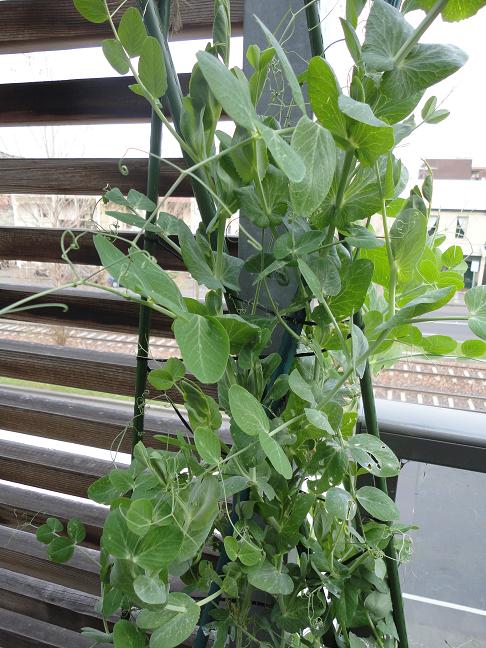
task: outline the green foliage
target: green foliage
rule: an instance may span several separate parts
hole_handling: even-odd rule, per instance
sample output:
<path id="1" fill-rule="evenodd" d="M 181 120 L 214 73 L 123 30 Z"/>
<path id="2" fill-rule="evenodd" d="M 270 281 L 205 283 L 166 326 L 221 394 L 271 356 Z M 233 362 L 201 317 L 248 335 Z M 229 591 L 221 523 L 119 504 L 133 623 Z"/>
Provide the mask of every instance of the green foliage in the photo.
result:
<path id="1" fill-rule="evenodd" d="M 189 639 L 200 620 L 199 592 L 213 581 L 225 596 L 215 606 L 204 631 L 215 630 L 215 646 L 222 648 L 229 637 L 239 647 L 257 635 L 263 646 L 338 645 L 346 648 L 395 647 L 397 636 L 385 564 L 391 539 L 401 542 L 400 561 L 410 554 L 409 528 L 399 524 L 399 511 L 381 487 L 359 485 L 361 475 L 371 475 L 376 484 L 399 474 L 399 460 L 377 435 L 357 432 L 360 379 L 367 379 L 369 363 L 376 369 L 405 354 L 480 357 L 486 355 L 486 294 L 482 286 L 465 293 L 471 331 L 478 337 L 458 344 L 446 335 L 423 335 L 419 327 L 462 288 L 466 267 L 460 246 L 442 249 L 440 237 L 427 235 L 428 217 L 433 204 L 433 183 L 431 175 L 407 197 L 402 195 L 408 179 L 395 148 L 414 128 L 413 114 L 428 88 L 461 67 L 466 55 L 452 46 L 422 44 L 403 14 L 382 0 L 373 1 L 362 44 L 355 31 L 365 0 L 347 0 L 342 28 L 354 64 L 349 89 L 341 87 L 330 64 L 321 57 L 311 58 L 303 75 L 296 77 L 282 42 L 260 23 L 269 46 L 265 51 L 252 44 L 245 55 L 253 71 L 248 79 L 239 68 L 228 69 L 231 24 L 228 0 L 216 0 L 213 43 L 199 53 L 182 106 L 179 141 L 196 164 L 190 170 L 215 200 L 215 213 L 194 232 L 137 190 L 108 189 L 103 199 L 117 207 L 107 215 L 138 230 L 135 241 L 118 244 L 116 229 L 94 235 L 100 262 L 121 287 L 109 289 L 134 302 L 141 302 L 170 320 L 181 356 L 151 366 L 147 381 L 166 398 L 184 403 L 184 431 L 164 430 L 154 437 L 157 449 L 138 442 L 129 468 L 116 468 L 90 486 L 88 496 L 109 508 L 101 539 L 100 570 L 103 618 L 128 610 L 108 634 L 85 628 L 89 641 L 131 648 L 172 648 Z M 136 75 L 132 90 L 145 98 L 170 130 L 159 100 L 167 88 L 166 62 L 158 39 L 148 36 L 141 13 L 133 7 L 123 11 L 112 38 L 103 43 L 104 54 L 117 71 Z M 176 280 L 144 251 L 138 236 L 145 231 L 180 257 L 194 281 L 208 290 L 204 301 L 183 297 Z M 51 517 L 36 532 L 53 561 L 67 561 L 86 536 L 82 523 L 72 519 L 66 526 Z M 239 209 L 252 223 L 253 255 L 243 263 L 225 253 L 224 239 L 227 223 Z M 485 2 L 450 0 L 442 14 L 453 21 L 474 14 Z M 292 361 L 272 351 L 280 327 L 304 352 Z M 75 0 L 76 8 L 90 21 L 108 20 L 103 1 Z M 434 96 L 424 99 L 420 118 L 429 125 L 447 117 Z M 257 104 L 267 88 L 282 105 L 272 118 Z M 229 559 L 219 574 L 207 557 L 223 546 Z M 282 308 L 274 285 L 292 285 L 293 298 Z M 223 109 L 236 126 L 232 135 L 216 130 Z M 268 606 L 268 614 L 255 616 L 249 603 L 254 594 Z M 430 0 L 407 0 L 405 9 L 430 7 Z M 241 296 L 240 283 L 254 284 L 254 296 Z M 306 114 L 304 83 L 316 121 Z M 182 579 L 184 592 L 172 591 L 174 578 Z M 293 125 L 287 116 L 297 112 L 300 119 Z"/>

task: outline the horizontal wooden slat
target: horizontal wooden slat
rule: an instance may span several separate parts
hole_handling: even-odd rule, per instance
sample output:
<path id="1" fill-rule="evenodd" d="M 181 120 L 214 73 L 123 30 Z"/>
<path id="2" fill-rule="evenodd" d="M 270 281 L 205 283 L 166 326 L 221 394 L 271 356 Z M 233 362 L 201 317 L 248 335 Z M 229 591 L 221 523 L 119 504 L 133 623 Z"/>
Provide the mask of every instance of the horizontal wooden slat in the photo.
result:
<path id="1" fill-rule="evenodd" d="M 61 239 L 64 229 L 44 228 L 14 227 L 0 226 L 0 260 L 19 260 L 35 262 L 46 262 L 50 263 L 61 262 Z M 99 258 L 93 243 L 94 232 L 74 229 L 72 233 L 76 236 L 82 234 L 78 239 L 79 250 L 74 250 L 69 254 L 72 262 L 84 265 L 99 265 Z M 185 271 L 185 266 L 180 259 L 163 245 L 159 238 L 154 254 L 160 266 L 167 270 L 178 271 Z M 236 238 L 227 239 L 228 252 L 233 255 L 237 255 L 238 242 Z M 119 232 L 126 239 L 133 240 L 136 234 L 132 232 Z M 128 246 L 122 241 L 116 241 L 117 246 L 125 252 Z M 66 239 L 66 245 L 72 239 Z"/>
<path id="2" fill-rule="evenodd" d="M 138 329 L 139 305 L 110 293 L 93 290 L 75 289 L 62 289 L 55 293 L 35 299 L 31 304 L 63 304 L 68 307 L 67 312 L 58 307 L 37 308 L 4 315 L 5 318 L 42 324 L 48 324 L 81 327 L 98 330 L 107 330 L 133 333 Z M 0 309 L 37 294 L 41 291 L 38 287 L 6 284 L 0 284 Z M 166 337 L 173 337 L 171 330 L 171 319 L 153 310 L 151 331 L 155 335 Z"/>
<path id="3" fill-rule="evenodd" d="M 21 648 L 67 648 L 91 648 L 93 641 L 76 632 L 8 610 L 0 609 L 0 644 L 10 647 Z M 97 644 L 102 648 L 110 648 L 110 644 Z"/>
<path id="4" fill-rule="evenodd" d="M 123 433 L 133 416 L 133 402 L 54 392 L 46 390 L 1 385 L 0 390 L 0 425 L 2 429 L 62 441 L 122 452 L 131 452 L 131 431 Z M 156 445 L 152 438 L 153 434 L 162 433 L 174 436 L 186 430 L 172 410 L 148 405 L 145 414 L 145 442 L 149 445 Z"/>
<path id="5" fill-rule="evenodd" d="M 78 453 L 62 451 L 58 449 L 39 447 L 0 438 L 0 474 L 4 480 L 49 490 L 79 497 L 87 497 L 87 490 L 92 483 L 115 467 L 126 467 L 126 464 L 99 458 L 95 458 Z M 43 434 L 48 435 L 50 430 L 45 429 Z"/>
<path id="6" fill-rule="evenodd" d="M 0 33 L 0 52 L 5 53 L 50 50 L 98 45 L 101 40 L 112 35 L 107 24 L 98 25 L 88 22 L 78 14 L 71 0 L 49 0 L 42 3 L 42 10 L 39 10 L 39 0 L 3 0 L 0 4 L 0 18 L 2 26 Z M 171 34 L 172 39 L 206 37 L 210 34 L 213 12 L 213 0 L 185 0 L 178 3 L 183 26 L 183 31 Z M 239 33 L 243 20 L 244 0 L 231 0 L 233 33 Z M 135 0 L 129 0 L 125 6 L 136 5 Z M 115 7 L 119 5 L 118 0 L 109 3 Z"/>
<path id="7" fill-rule="evenodd" d="M 79 633 L 83 627 L 92 627 L 103 630 L 101 616 L 94 610 L 99 598 L 91 594 L 24 574 L 6 569 L 0 567 L 0 608 L 19 613 L 40 621 L 51 623 Z"/>
<path id="8" fill-rule="evenodd" d="M 151 109 L 147 100 L 131 91 L 128 86 L 135 81 L 133 77 L 100 78 L 0 84 L 0 123 L 4 126 L 101 124 L 111 123 L 116 124 L 150 122 Z M 179 79 L 184 96 L 188 93 L 189 74 L 180 74 Z"/>
<path id="9" fill-rule="evenodd" d="M 119 160 L 108 158 L 63 158 L 31 159 L 7 158 L 0 160 L 0 193 L 25 194 L 80 195 L 98 196 L 103 194 L 108 185 L 119 187 L 124 194 L 132 188 L 145 193 L 148 163 L 147 159 L 128 159 L 124 161 L 129 171 L 128 175 L 121 174 L 118 165 Z M 162 162 L 159 186 L 159 195 L 165 195 L 179 175 L 178 171 Z M 191 184 L 184 178 L 174 194 L 179 197 L 192 197 Z M 179 166 L 183 166 L 182 160 L 176 159 L 172 161 Z"/>
<path id="10" fill-rule="evenodd" d="M 122 354 L 75 349 L 54 345 L 46 345 L 0 340 L 0 375 L 7 377 L 109 393 L 132 396 L 135 377 L 135 358 Z M 204 392 L 216 397 L 216 386 L 204 386 Z M 178 403 L 181 399 L 177 392 L 169 392 Z M 148 395 L 154 395 L 149 390 Z M 151 362 L 149 366 L 156 366 Z"/>

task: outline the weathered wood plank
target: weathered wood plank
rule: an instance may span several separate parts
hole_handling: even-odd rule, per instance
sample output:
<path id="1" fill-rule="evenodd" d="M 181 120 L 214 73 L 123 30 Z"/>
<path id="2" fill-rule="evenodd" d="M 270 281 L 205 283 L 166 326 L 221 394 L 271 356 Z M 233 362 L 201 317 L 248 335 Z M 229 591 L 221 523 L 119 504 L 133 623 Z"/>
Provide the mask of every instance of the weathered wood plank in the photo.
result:
<path id="1" fill-rule="evenodd" d="M 0 525 L 0 567 L 9 570 L 54 583 L 94 595 L 99 595 L 100 590 L 99 585 L 98 566 L 99 554 L 98 550 L 86 548 L 75 548 L 74 555 L 68 563 L 62 565 L 53 563 L 48 559 L 46 547 L 36 540 L 34 533 L 28 532 L 19 528 Z M 43 521 L 36 522 L 36 526 L 40 525 Z"/>
<path id="2" fill-rule="evenodd" d="M 97 25 L 90 23 L 80 16 L 73 5 L 72 0 L 51 0 L 42 3 L 42 11 L 39 10 L 39 0 L 3 0 L 0 4 L 0 18 L 3 26 L 0 32 L 0 53 L 7 53 L 62 49 L 98 45 L 101 40 L 112 35 L 107 24 Z M 180 32 L 172 33 L 171 39 L 184 39 L 209 37 L 213 14 L 213 0 L 186 0 L 179 4 L 183 28 Z M 243 20 L 244 0 L 232 0 L 231 5 L 232 13 L 233 33 L 240 33 Z M 129 0 L 125 6 L 136 5 L 135 0 Z M 115 7 L 119 5 L 118 0 L 109 3 Z"/>
<path id="3" fill-rule="evenodd" d="M 49 263 L 61 262 L 61 238 L 64 230 L 59 228 L 40 228 L 0 226 L 0 260 L 18 260 Z M 73 263 L 85 265 L 99 265 L 99 258 L 93 243 L 94 232 L 87 230 L 76 229 L 72 231 L 75 236 L 82 234 L 78 239 L 79 249 L 71 251 L 70 256 Z M 163 245 L 162 240 L 158 239 L 154 255 L 158 262 L 164 269 L 174 271 L 184 271 L 185 267 L 180 259 Z M 228 252 L 236 257 L 238 242 L 236 238 L 227 238 Z M 126 239 L 133 240 L 136 234 L 135 232 L 119 232 Z M 116 245 L 125 253 L 129 245 L 121 241 L 115 241 Z"/>
<path id="4" fill-rule="evenodd" d="M 134 82 L 134 77 L 118 77 L 13 83 L 0 84 L 0 123 L 4 126 L 103 124 L 141 123 L 150 121 L 151 110 L 148 101 L 129 90 L 128 86 Z M 189 74 L 180 74 L 179 79 L 184 96 L 188 93 Z M 0 4 L 0 17 L 2 11 Z"/>
<path id="5" fill-rule="evenodd" d="M 22 648 L 67 648 L 91 648 L 93 641 L 73 631 L 11 611 L 0 609 L 0 642 L 9 647 Z M 97 644 L 102 648 L 110 648 L 109 644 Z"/>
<path id="6" fill-rule="evenodd" d="M 104 449 L 129 453 L 131 448 L 130 431 L 124 433 L 133 417 L 133 401 L 123 401 L 61 393 L 22 387 L 0 386 L 0 419 L 2 428 L 11 431 Z M 152 440 L 153 434 L 162 433 L 175 436 L 186 429 L 171 410 L 147 404 L 145 415 L 145 442 L 150 445 L 158 445 Z"/>
<path id="7" fill-rule="evenodd" d="M 97 479 L 116 467 L 126 467 L 126 462 L 117 462 L 115 454 L 113 460 L 90 457 L 80 453 L 62 451 L 57 449 L 40 447 L 4 439 L 0 439 L 0 474 L 4 480 L 74 496 L 86 498 L 89 486 Z M 43 434 L 48 435 L 49 431 L 45 429 Z"/>
<path id="8" fill-rule="evenodd" d="M 79 633 L 83 627 L 94 627 L 103 631 L 102 616 L 95 611 L 95 606 L 100 598 L 91 594 L 24 574 L 6 569 L 0 567 L 0 608 L 7 610 L 28 616 L 28 617 L 63 627 Z"/>
<path id="9" fill-rule="evenodd" d="M 131 187 L 145 193 L 148 159 L 129 159 L 123 160 L 129 171 L 128 175 L 121 174 L 118 165 L 119 160 L 108 158 L 60 158 L 34 159 L 6 158 L 0 160 L 0 193 L 27 194 L 74 195 L 100 196 L 108 185 L 119 187 L 125 194 Z M 180 174 L 167 164 L 162 163 L 159 186 L 159 195 L 164 196 Z M 179 197 L 193 197 L 190 182 L 185 178 L 178 187 L 175 195 Z M 180 158 L 172 161 L 179 166 L 184 166 Z"/>
<path id="10" fill-rule="evenodd" d="M 63 304 L 68 307 L 67 311 L 57 307 L 38 308 L 7 314 L 4 318 L 35 323 L 80 327 L 98 330 L 105 330 L 134 333 L 138 330 L 139 304 L 132 302 L 112 294 L 91 289 L 62 289 L 58 292 L 35 299 L 31 304 L 51 304 L 56 303 Z M 39 293 L 40 289 L 34 286 L 21 286 L 6 284 L 0 284 L 0 309 L 11 305 L 20 300 L 31 297 Z M 151 331 L 155 335 L 172 338 L 171 319 L 153 310 Z"/>
<path id="11" fill-rule="evenodd" d="M 6 377 L 78 388 L 94 391 L 132 396 L 135 374 L 135 358 L 122 354 L 75 349 L 53 345 L 42 345 L 4 340 L 0 340 L 0 359 L 1 375 Z M 216 386 L 203 386 L 206 393 L 216 396 Z M 175 392 L 170 392 L 172 398 L 179 402 L 181 397 Z M 154 366 L 152 361 L 149 366 Z"/>

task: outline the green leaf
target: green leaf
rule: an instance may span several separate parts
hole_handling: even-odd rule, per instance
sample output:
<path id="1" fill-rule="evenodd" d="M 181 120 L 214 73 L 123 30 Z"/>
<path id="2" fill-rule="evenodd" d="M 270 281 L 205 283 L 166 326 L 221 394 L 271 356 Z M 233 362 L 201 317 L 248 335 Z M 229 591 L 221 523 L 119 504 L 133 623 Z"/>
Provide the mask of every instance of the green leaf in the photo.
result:
<path id="1" fill-rule="evenodd" d="M 399 512 L 393 500 L 387 495 L 377 488 L 370 486 L 364 486 L 357 490 L 356 496 L 362 507 L 375 519 L 387 522 L 399 519 Z"/>
<path id="2" fill-rule="evenodd" d="M 145 641 L 145 635 L 139 632 L 135 626 L 129 621 L 124 619 L 120 619 L 116 623 L 113 629 L 113 639 L 115 648 L 144 648 L 146 644 Z"/>
<path id="3" fill-rule="evenodd" d="M 278 442 L 266 432 L 262 431 L 259 434 L 259 438 L 260 444 L 265 454 L 276 471 L 283 476 L 287 480 L 291 479 L 293 472 L 292 467 L 284 451 Z"/>
<path id="4" fill-rule="evenodd" d="M 393 148 L 395 141 L 394 132 L 392 127 L 378 127 L 370 126 L 361 122 L 357 122 L 350 130 L 349 142 L 356 150 L 356 154 L 360 162 L 366 166 L 371 166 L 383 155 L 388 152 Z"/>
<path id="5" fill-rule="evenodd" d="M 222 289 L 221 281 L 215 277 L 213 271 L 207 262 L 203 251 L 190 230 L 187 226 L 182 226 L 179 232 L 179 243 L 181 248 L 181 252 L 185 266 L 192 276 L 198 283 L 206 285 L 210 289 Z"/>
<path id="6" fill-rule="evenodd" d="M 457 346 L 457 342 L 449 336 L 443 335 L 431 335 L 422 338 L 421 345 L 426 353 L 433 355 L 448 355 L 454 352 Z"/>
<path id="7" fill-rule="evenodd" d="M 294 368 L 290 374 L 288 382 L 291 390 L 293 392 L 303 400 L 313 404 L 315 403 L 315 397 L 311 385 L 306 381 L 297 368 Z"/>
<path id="8" fill-rule="evenodd" d="M 404 209 L 396 218 L 390 230 L 390 236 L 392 252 L 397 266 L 400 280 L 405 281 L 409 279 L 414 272 L 418 261 L 422 255 L 425 247 L 427 235 L 427 218 L 419 211 L 415 209 Z"/>
<path id="9" fill-rule="evenodd" d="M 231 33 L 230 7 L 229 0 L 216 0 L 214 4 L 213 37 L 213 46 L 226 64 L 228 63 L 230 47 Z"/>
<path id="10" fill-rule="evenodd" d="M 78 518 L 73 518 L 68 521 L 67 526 L 67 533 L 70 539 L 76 544 L 81 543 L 85 539 L 86 535 L 86 530 L 84 525 Z"/>
<path id="11" fill-rule="evenodd" d="M 312 268 L 301 258 L 297 259 L 298 266 L 301 273 L 311 291 L 312 295 L 322 304 L 328 295 L 337 295 L 340 291 L 341 287 L 341 283 L 338 269 L 332 259 L 328 257 L 310 257 L 308 262 L 312 263 Z"/>
<path id="12" fill-rule="evenodd" d="M 468 324 L 473 333 L 483 340 L 486 340 L 486 285 L 478 286 L 472 288 L 465 293 L 464 300 L 469 313 L 469 317 Z"/>
<path id="13" fill-rule="evenodd" d="M 390 596 L 391 595 L 375 591 L 367 596 L 364 602 L 365 607 L 370 611 L 375 619 L 379 619 L 383 618 L 392 611 L 393 607 Z"/>
<path id="14" fill-rule="evenodd" d="M 474 15 L 482 8 L 486 6 L 486 0 L 449 0 L 442 10 L 442 16 L 445 21 L 451 22 L 463 20 Z M 421 9 L 428 11 L 434 6 L 434 0 L 405 0 L 402 10 L 404 13 L 412 10 Z"/>
<path id="15" fill-rule="evenodd" d="M 126 515 L 126 520 L 129 530 L 139 536 L 144 536 L 149 531 L 152 524 L 153 510 L 153 506 L 151 500 L 142 498 L 132 501 Z"/>
<path id="16" fill-rule="evenodd" d="M 36 537 L 38 541 L 46 545 L 50 543 L 56 536 L 54 531 L 46 523 L 37 528 Z"/>
<path id="17" fill-rule="evenodd" d="M 335 433 L 325 413 L 319 410 L 314 409 L 310 408 L 305 408 L 305 414 L 308 421 L 315 427 L 326 432 L 331 435 L 334 435 Z"/>
<path id="18" fill-rule="evenodd" d="M 242 564 L 248 567 L 254 566 L 260 563 L 262 559 L 262 553 L 259 547 L 258 547 L 244 538 L 238 542 L 238 557 Z"/>
<path id="19" fill-rule="evenodd" d="M 120 608 L 123 602 L 125 596 L 124 592 L 118 589 L 114 588 L 107 590 L 107 588 L 103 588 L 102 607 L 102 613 L 105 618 L 109 617 L 116 613 Z"/>
<path id="20" fill-rule="evenodd" d="M 358 37 L 354 28 L 350 21 L 340 18 L 340 22 L 342 27 L 345 39 L 346 44 L 349 52 L 355 64 L 358 66 L 362 63 L 361 46 Z"/>
<path id="21" fill-rule="evenodd" d="M 199 620 L 200 610 L 199 606 L 187 595 L 183 593 L 171 593 L 168 598 L 168 605 L 173 606 L 179 610 L 176 611 L 166 608 L 159 613 L 158 627 L 153 633 L 150 639 L 150 648 L 174 648 L 180 644 L 188 638 L 194 630 Z"/>
<path id="22" fill-rule="evenodd" d="M 326 508 L 329 514 L 341 520 L 350 520 L 354 517 L 356 510 L 356 505 L 351 494 L 342 488 L 334 487 L 327 491 L 326 496 Z"/>
<path id="23" fill-rule="evenodd" d="M 115 558 L 126 559 L 130 559 L 139 540 L 137 536 L 128 530 L 124 515 L 120 508 L 116 508 L 109 512 L 104 524 L 101 544 L 104 549 Z"/>
<path id="24" fill-rule="evenodd" d="M 486 353 L 486 342 L 479 340 L 474 339 L 462 342 L 461 346 L 461 350 L 464 355 L 472 358 L 476 357 L 480 357 Z"/>
<path id="25" fill-rule="evenodd" d="M 278 570 L 268 561 L 265 560 L 262 564 L 251 567 L 247 569 L 248 580 L 250 584 L 258 589 L 273 595 L 288 595 L 292 593 L 294 586 L 292 579 L 289 575 Z"/>
<path id="26" fill-rule="evenodd" d="M 164 57 L 160 44 L 154 37 L 148 36 L 145 40 L 141 49 L 138 67 L 138 71 L 141 82 L 148 92 L 155 98 L 159 98 L 166 92 L 167 86 L 167 76 Z"/>
<path id="27" fill-rule="evenodd" d="M 239 546 L 237 540 L 232 536 L 226 536 L 223 541 L 224 547 L 230 561 L 236 561 L 238 557 Z"/>
<path id="28" fill-rule="evenodd" d="M 134 189 L 130 189 L 127 195 L 127 201 L 131 208 L 145 211 L 152 212 L 156 209 L 157 205 L 149 198 L 144 194 Z M 158 215 L 162 217 L 162 214 Z"/>
<path id="29" fill-rule="evenodd" d="M 352 263 L 348 274 L 342 279 L 343 287 L 338 295 L 329 299 L 329 305 L 335 318 L 340 321 L 358 310 L 363 304 L 370 284 L 373 271 L 373 264 L 369 261 L 365 259 L 358 259 Z"/>
<path id="30" fill-rule="evenodd" d="M 174 384 L 183 378 L 185 374 L 185 368 L 183 363 L 177 358 L 169 358 L 163 365 L 162 367 L 151 370 L 148 375 L 148 381 L 152 386 L 161 391 L 166 391 L 172 388 Z"/>
<path id="31" fill-rule="evenodd" d="M 235 422 L 244 433 L 250 436 L 257 436 L 261 433 L 268 433 L 270 429 L 270 424 L 268 418 L 262 405 L 253 395 L 240 385 L 235 384 L 230 387 L 229 392 L 228 391 L 231 414 Z"/>
<path id="32" fill-rule="evenodd" d="M 124 48 L 130 57 L 135 57 L 140 55 L 142 51 L 144 43 L 147 37 L 147 32 L 140 12 L 134 7 L 129 7 L 124 13 L 120 21 L 118 29 L 118 35 Z"/>
<path id="33" fill-rule="evenodd" d="M 362 55 L 368 70 L 379 72 L 394 70 L 394 57 L 407 40 L 411 36 L 413 29 L 398 10 L 383 0 L 375 0 L 372 5 L 366 25 L 366 36 L 362 50 Z"/>
<path id="34" fill-rule="evenodd" d="M 367 68 L 371 71 L 383 72 L 382 87 L 385 94 L 394 99 L 401 100 L 425 89 L 445 78 L 459 69 L 467 59 L 465 53 L 452 45 L 417 44 L 397 66 L 396 55 L 414 30 L 407 22 L 399 11 L 383 0 L 374 0 L 366 26 L 366 36 L 362 51 Z"/>
<path id="35" fill-rule="evenodd" d="M 141 601 L 149 605 L 161 605 L 165 603 L 167 599 L 167 590 L 165 584 L 155 577 L 151 577 L 143 574 L 136 577 L 133 583 L 133 586 L 135 593 Z"/>
<path id="36" fill-rule="evenodd" d="M 358 19 L 363 9 L 366 4 L 366 0 L 346 0 L 346 20 L 350 22 L 353 27 L 356 28 Z"/>
<path id="37" fill-rule="evenodd" d="M 349 633 L 350 648 L 376 648 L 376 644 L 373 639 L 365 639 L 357 636 L 352 633 Z"/>
<path id="38" fill-rule="evenodd" d="M 341 138 L 346 139 L 347 135 L 346 118 L 338 107 L 338 98 L 341 93 L 337 80 L 331 67 L 322 57 L 313 57 L 309 63 L 307 77 L 310 102 L 314 113 L 322 125 L 333 133 Z"/>
<path id="39" fill-rule="evenodd" d="M 194 431 L 194 437 L 197 450 L 202 459 L 210 465 L 218 464 L 221 459 L 221 447 L 219 439 L 215 432 L 210 427 L 197 427 Z"/>
<path id="40" fill-rule="evenodd" d="M 72 556 L 74 552 L 74 543 L 72 539 L 62 536 L 64 537 L 57 537 L 52 540 L 48 546 L 48 556 L 51 561 L 57 563 L 63 563 L 69 560 Z"/>
<path id="41" fill-rule="evenodd" d="M 389 96 L 395 99 L 403 99 L 411 94 L 426 89 L 451 75 L 461 68 L 466 62 L 468 57 L 462 50 L 452 45 L 419 44 L 412 51 L 405 60 L 404 64 L 383 75 L 383 90 Z"/>
<path id="42" fill-rule="evenodd" d="M 264 33 L 270 46 L 273 47 L 280 62 L 283 74 L 285 77 L 290 88 L 294 102 L 299 108 L 304 115 L 306 112 L 305 103 L 299 83 L 295 73 L 281 45 L 275 37 L 256 15 L 253 16 Z"/>
<path id="43" fill-rule="evenodd" d="M 184 319 L 178 318 L 174 321 L 173 328 L 177 343 L 181 352 L 185 366 L 197 379 L 206 384 L 216 383 L 224 374 L 230 350 L 229 338 L 223 326 L 215 319 L 211 317 L 205 317 L 195 314 L 188 314 Z"/>
<path id="44" fill-rule="evenodd" d="M 106 59 L 110 64 L 119 74 L 124 75 L 128 73 L 129 69 L 129 60 L 121 44 L 116 39 L 107 39 L 102 41 L 102 49 Z"/>
<path id="45" fill-rule="evenodd" d="M 306 169 L 306 174 L 301 182 L 290 184 L 290 194 L 294 210 L 300 215 L 305 217 L 309 216 L 321 205 L 328 193 L 333 179 L 336 165 L 336 147 L 330 132 L 304 115 L 299 121 L 293 133 L 291 145 L 303 161 Z"/>
<path id="46" fill-rule="evenodd" d="M 102 23 L 108 20 L 108 14 L 103 0 L 74 0 L 74 4 L 78 12 L 87 20 L 94 23 Z"/>
<path id="47" fill-rule="evenodd" d="M 354 370 L 360 379 L 363 377 L 368 359 L 368 353 L 369 347 L 367 338 L 361 329 L 353 323 L 351 324 L 352 350 L 352 358 Z"/>
<path id="48" fill-rule="evenodd" d="M 92 500 L 100 504 L 111 504 L 111 502 L 122 494 L 118 488 L 114 486 L 109 477 L 109 475 L 105 475 L 91 484 L 88 489 L 88 497 Z"/>
<path id="49" fill-rule="evenodd" d="M 464 254 L 462 248 L 459 246 L 455 245 L 449 247 L 442 253 L 441 258 L 442 262 L 447 268 L 452 269 L 462 264 L 464 259 Z"/>
<path id="50" fill-rule="evenodd" d="M 238 315 L 234 314 L 228 314 L 214 318 L 224 327 L 230 341 L 230 353 L 233 354 L 239 353 L 243 346 L 253 341 L 257 340 L 259 332 L 259 327 L 246 321 Z"/>
<path id="51" fill-rule="evenodd" d="M 348 444 L 351 458 L 373 475 L 386 478 L 398 475 L 400 471 L 400 462 L 394 453 L 378 437 L 365 433 L 359 433 L 349 439 Z"/>
<path id="52" fill-rule="evenodd" d="M 448 286 L 446 287 L 429 291 L 410 301 L 397 312 L 391 319 L 376 328 L 377 333 L 385 329 L 392 328 L 400 324 L 406 320 L 412 319 L 428 312 L 436 310 L 448 303 L 457 290 Z"/>
<path id="53" fill-rule="evenodd" d="M 338 99 L 339 110 L 352 119 L 370 126 L 381 127 L 388 127 L 388 124 L 377 118 L 368 104 L 354 100 L 350 97 L 341 94 Z"/>
<path id="54" fill-rule="evenodd" d="M 221 61 L 211 54 L 207 52 L 198 52 L 197 58 L 201 71 L 209 86 L 211 91 L 226 113 L 230 117 L 239 125 L 251 131 L 258 120 L 256 113 L 251 101 L 248 84 L 243 82 L 241 77 L 237 77 L 231 72 L 226 67 Z"/>
<path id="55" fill-rule="evenodd" d="M 346 235 L 346 242 L 350 245 L 364 249 L 372 249 L 382 247 L 386 244 L 382 239 L 378 239 L 374 233 L 365 227 L 358 225 L 354 225 L 347 228 Z"/>
<path id="56" fill-rule="evenodd" d="M 82 627 L 81 630 L 81 635 L 85 637 L 94 644 L 109 644 L 113 642 L 113 634 L 104 632 L 88 627 Z"/>
<path id="57" fill-rule="evenodd" d="M 172 525 L 152 528 L 140 541 L 137 545 L 133 561 L 145 570 L 152 571 L 158 571 L 169 566 L 176 558 L 180 548 L 182 540 L 182 533 L 178 526 Z"/>
<path id="58" fill-rule="evenodd" d="M 292 183 L 300 183 L 303 179 L 306 172 L 306 167 L 300 155 L 275 131 L 262 123 L 258 123 L 258 129 L 266 145 L 273 157 L 277 165 Z"/>
<path id="59" fill-rule="evenodd" d="M 107 237 L 97 234 L 93 239 L 102 264 L 120 285 L 146 297 L 177 315 L 186 314 L 187 308 L 177 285 L 166 272 L 157 265 L 154 260 L 142 251 L 133 251 L 126 257 Z"/>

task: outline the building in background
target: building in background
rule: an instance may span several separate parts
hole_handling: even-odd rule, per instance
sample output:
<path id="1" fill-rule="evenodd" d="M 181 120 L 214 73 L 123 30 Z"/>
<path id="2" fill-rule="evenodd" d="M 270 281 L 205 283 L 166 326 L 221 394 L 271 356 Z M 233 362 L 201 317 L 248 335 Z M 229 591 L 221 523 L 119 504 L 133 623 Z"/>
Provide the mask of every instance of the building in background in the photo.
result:
<path id="1" fill-rule="evenodd" d="M 462 248 L 468 268 L 465 277 L 465 288 L 486 283 L 486 167 L 473 167 L 471 159 L 427 159 L 427 163 L 432 170 L 434 179 L 432 204 L 433 208 L 429 223 L 429 233 L 436 231 L 446 236 L 446 240 L 441 247 L 445 249 L 454 244 Z M 424 178 L 427 173 L 427 166 L 424 164 L 419 173 L 419 178 Z"/>

